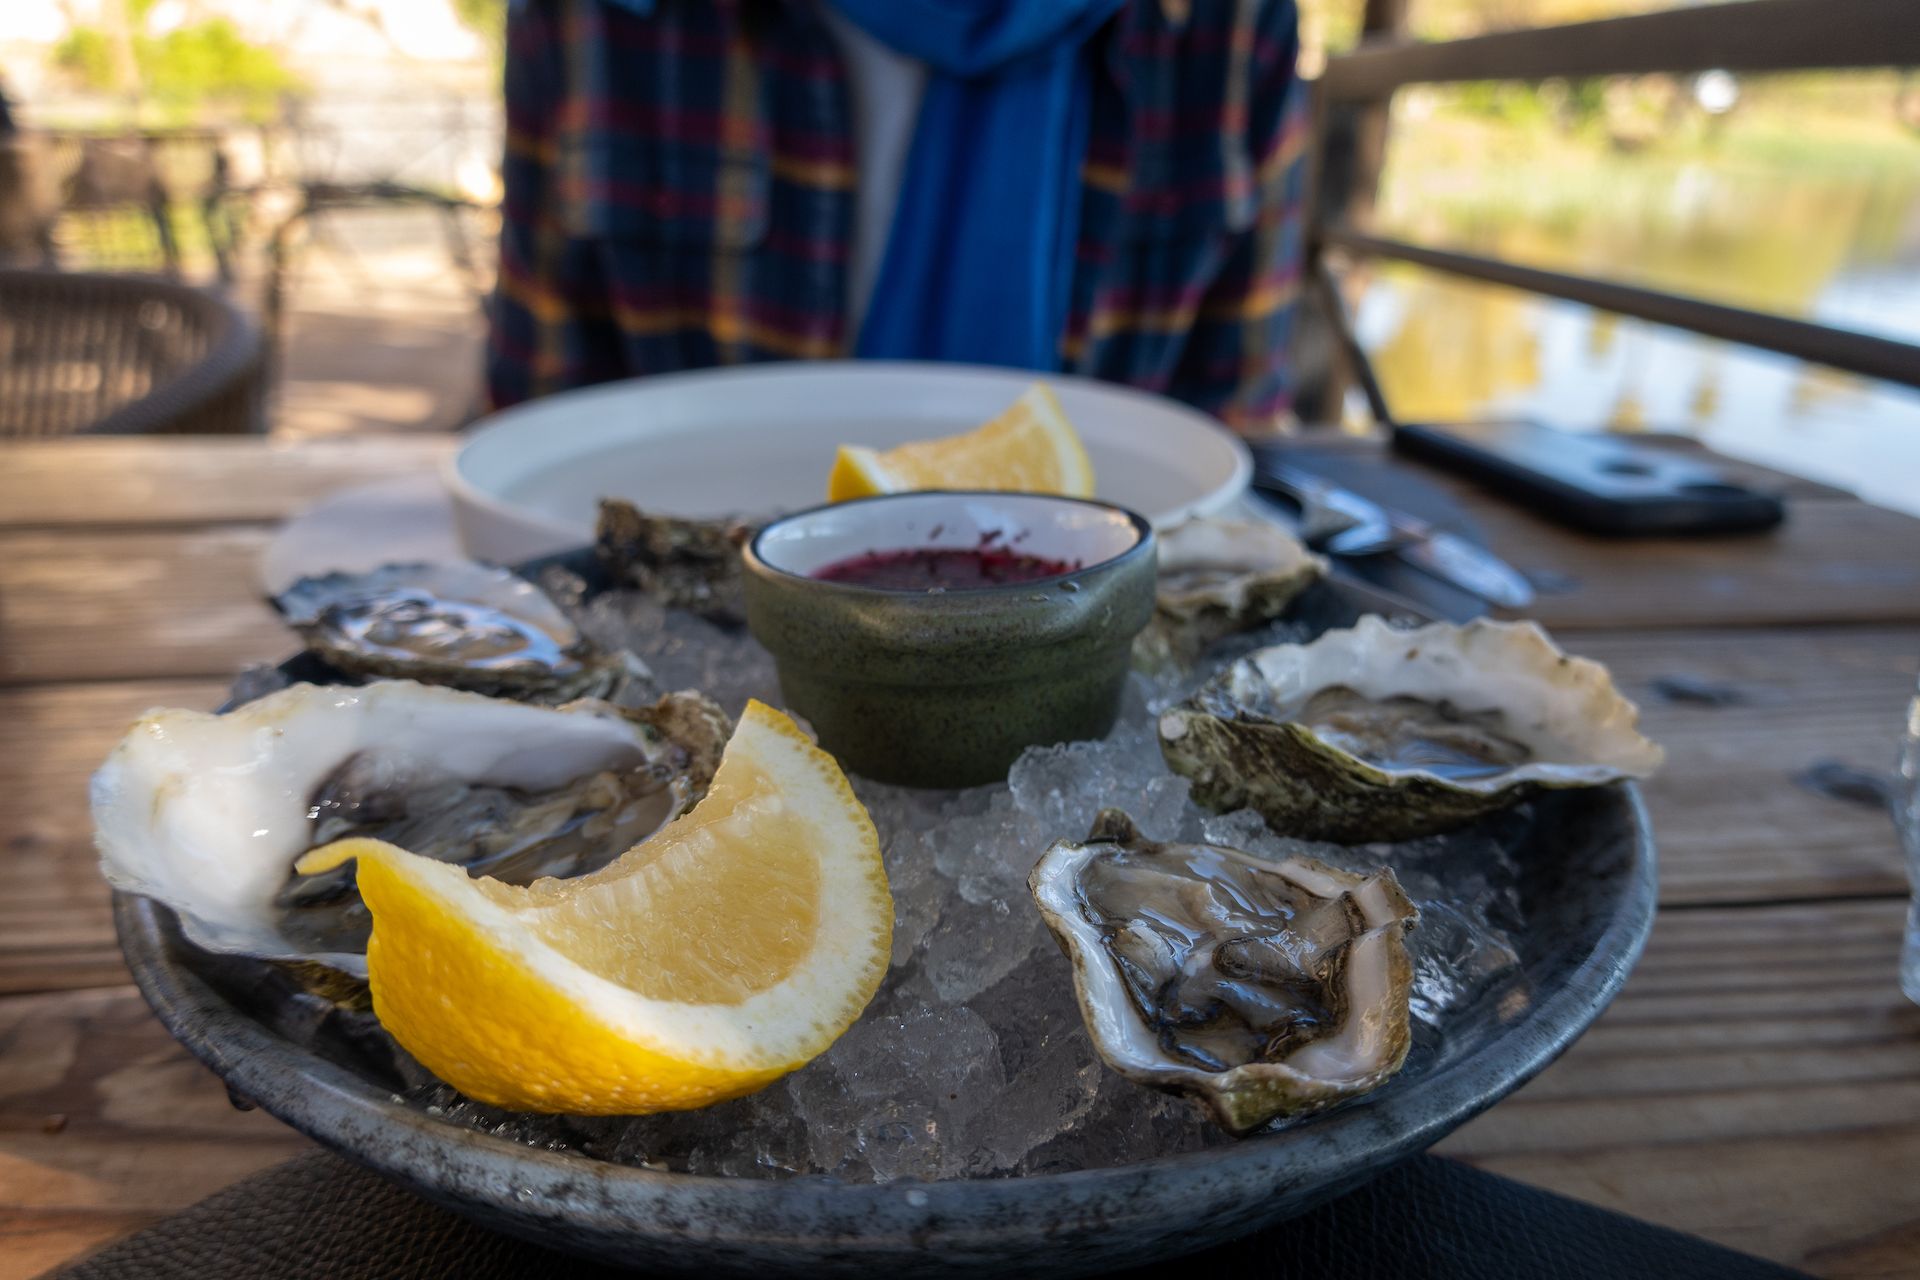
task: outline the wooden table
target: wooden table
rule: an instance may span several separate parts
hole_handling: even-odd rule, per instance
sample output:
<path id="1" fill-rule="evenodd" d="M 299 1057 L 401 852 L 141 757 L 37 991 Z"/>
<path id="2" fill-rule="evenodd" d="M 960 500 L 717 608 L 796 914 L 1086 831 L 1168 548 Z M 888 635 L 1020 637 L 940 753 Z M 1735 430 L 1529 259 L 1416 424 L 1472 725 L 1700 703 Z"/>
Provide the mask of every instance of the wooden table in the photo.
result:
<path id="1" fill-rule="evenodd" d="M 1572 649 L 1607 662 L 1670 754 L 1667 770 L 1646 788 L 1662 851 L 1662 911 L 1645 959 L 1616 1004 L 1560 1064 L 1443 1144 L 1442 1151 L 1505 1174 L 1832 1276 L 1920 1275 L 1920 1017 L 1894 983 L 1906 887 L 1886 812 L 1812 792 L 1794 778 L 1822 760 L 1885 772 L 1920 662 L 1920 523 L 1804 482 L 1784 482 L 1795 498 L 1790 525 L 1769 538 L 1610 544 L 1570 535 L 1452 485 L 1505 556 L 1566 586 L 1534 611 Z M 0 1278 L 29 1275 L 128 1232 L 309 1145 L 264 1114 L 234 1111 L 218 1081 L 177 1048 L 146 1011 L 119 962 L 89 840 L 84 780 L 133 715 L 152 704 L 213 706 L 240 665 L 284 656 L 289 638 L 254 592 L 254 562 L 279 519 L 330 488 L 433 466 L 450 446 L 444 439 L 360 439 L 285 447 L 245 440 L 69 442 L 0 446 Z M 1733 701 L 1717 706 L 1660 693 L 1676 676 L 1726 690 Z"/>

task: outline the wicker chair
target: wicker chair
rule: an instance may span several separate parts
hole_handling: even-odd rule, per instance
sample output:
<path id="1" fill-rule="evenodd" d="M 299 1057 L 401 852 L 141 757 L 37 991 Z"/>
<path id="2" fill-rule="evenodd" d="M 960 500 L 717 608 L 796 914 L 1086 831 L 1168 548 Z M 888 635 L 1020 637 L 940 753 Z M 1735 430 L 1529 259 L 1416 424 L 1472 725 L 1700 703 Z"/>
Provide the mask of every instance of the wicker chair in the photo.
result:
<path id="1" fill-rule="evenodd" d="M 208 292 L 162 279 L 0 269 L 0 438 L 42 438 L 81 434 L 192 433 L 240 434 L 262 431 L 264 380 L 260 336 L 252 322 L 225 300 Z"/>

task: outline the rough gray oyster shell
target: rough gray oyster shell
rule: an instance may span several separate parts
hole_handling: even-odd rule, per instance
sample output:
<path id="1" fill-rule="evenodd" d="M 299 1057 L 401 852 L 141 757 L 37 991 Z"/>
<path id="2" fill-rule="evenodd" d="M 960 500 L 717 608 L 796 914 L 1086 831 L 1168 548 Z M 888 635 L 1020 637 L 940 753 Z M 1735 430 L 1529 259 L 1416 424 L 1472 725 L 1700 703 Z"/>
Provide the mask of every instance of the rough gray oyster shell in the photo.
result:
<path id="1" fill-rule="evenodd" d="M 381 681 L 359 686 L 293 685 L 221 714 L 159 708 L 142 716 L 94 775 L 90 798 L 104 875 L 117 888 L 155 898 L 178 912 L 188 937 L 207 950 L 287 961 L 312 961 L 364 976 L 365 915 L 349 878 L 294 877 L 292 864 L 312 846 L 349 835 L 374 835 L 493 877 L 524 884 L 544 874 L 579 875 L 604 865 L 696 803 L 713 777 L 732 725 L 722 710 L 700 694 L 679 692 L 639 710 L 586 700 L 555 709 L 406 681 Z"/>
<path id="2" fill-rule="evenodd" d="M 1194 517 L 1159 535 L 1156 615 L 1136 644 L 1136 655 L 1145 666 L 1192 661 L 1213 641 L 1280 617 L 1299 594 L 1326 573 L 1326 561 L 1272 522 Z"/>
<path id="3" fill-rule="evenodd" d="M 586 640 L 563 611 L 540 588 L 506 569 L 460 561 L 387 565 L 367 573 L 337 573 L 301 579 L 272 601 L 310 649 L 340 671 L 356 676 L 410 679 L 490 694 L 555 703 L 578 697 L 608 695 L 628 676 L 645 674 L 631 655 L 603 652 Z"/>
<path id="4" fill-rule="evenodd" d="M 696 520 L 646 513 L 622 499 L 601 499 L 594 543 L 601 563 L 617 583 L 638 588 L 668 606 L 700 614 L 720 622 L 743 622 L 741 546 L 753 535 L 752 526 L 737 520 Z"/>
<path id="5" fill-rule="evenodd" d="M 1412 965 L 1403 937 L 1418 915 L 1388 868 L 1363 877 L 1304 858 L 1270 861 L 1221 846 L 1158 843 L 1145 839 L 1125 813 L 1103 810 L 1085 842 L 1057 841 L 1040 860 L 1028 881 L 1036 904 L 1072 963 L 1076 997 L 1095 1048 L 1108 1066 L 1138 1083 L 1202 1101 L 1222 1127 L 1240 1134 L 1278 1117 L 1312 1111 L 1375 1089 L 1402 1066 L 1409 1048 Z"/>
<path id="6" fill-rule="evenodd" d="M 1637 733 L 1638 709 L 1617 692 L 1604 666 L 1562 653 L 1536 624 L 1486 621 L 1398 630 L 1370 615 L 1350 629 L 1329 631 L 1308 644 L 1271 646 L 1232 664 L 1188 699 L 1163 713 L 1158 724 L 1163 755 L 1172 769 L 1192 780 L 1194 800 L 1220 811 L 1252 806 L 1283 834 L 1351 842 L 1404 839 L 1450 829 L 1543 789 L 1594 786 L 1651 774 L 1663 760 L 1660 748 Z"/>

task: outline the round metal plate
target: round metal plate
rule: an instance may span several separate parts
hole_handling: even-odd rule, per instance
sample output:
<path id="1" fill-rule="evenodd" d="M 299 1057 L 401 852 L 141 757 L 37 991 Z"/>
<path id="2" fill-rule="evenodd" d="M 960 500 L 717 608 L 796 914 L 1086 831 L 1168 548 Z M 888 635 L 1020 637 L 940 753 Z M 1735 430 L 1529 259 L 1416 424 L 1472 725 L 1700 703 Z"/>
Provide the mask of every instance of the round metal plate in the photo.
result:
<path id="1" fill-rule="evenodd" d="M 114 905 L 121 942 L 136 981 L 167 1028 L 243 1096 L 320 1142 L 490 1227 L 604 1261 L 671 1269 L 780 1275 L 998 1274 L 1014 1268 L 1062 1275 L 1128 1265 L 1196 1249 L 1303 1211 L 1434 1142 L 1535 1075 L 1592 1023 L 1623 983 L 1644 943 L 1655 910 L 1655 852 L 1636 789 L 1622 786 L 1540 798 L 1530 833 L 1514 854 L 1520 865 L 1520 966 L 1419 1046 L 1398 1078 L 1370 1097 L 1278 1132 L 1199 1152 L 1116 1167 L 1024 1178 L 850 1186 L 822 1178 L 732 1179 L 653 1172 L 523 1146 L 436 1119 L 371 1078 L 276 1035 L 222 985 L 218 961 L 184 942 L 169 912 L 147 900 L 121 896 Z"/>

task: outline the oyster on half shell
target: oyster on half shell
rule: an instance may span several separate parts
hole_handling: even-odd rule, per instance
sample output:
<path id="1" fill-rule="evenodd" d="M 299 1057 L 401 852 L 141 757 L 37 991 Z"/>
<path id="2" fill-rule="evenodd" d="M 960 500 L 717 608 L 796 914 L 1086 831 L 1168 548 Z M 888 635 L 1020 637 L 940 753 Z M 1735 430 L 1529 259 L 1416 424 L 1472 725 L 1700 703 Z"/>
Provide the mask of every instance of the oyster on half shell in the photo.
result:
<path id="1" fill-rule="evenodd" d="M 602 652 L 585 639 L 564 612 L 538 587 L 510 571 L 468 561 L 388 565 L 366 573 L 337 573 L 301 579 L 272 601 L 310 649 L 340 671 L 357 676 L 411 679 L 492 694 L 552 702 L 611 693 L 624 676 L 645 674 L 631 655 Z"/>
<path id="2" fill-rule="evenodd" d="M 292 864 L 312 847 L 351 835 L 375 836 L 516 884 L 593 871 L 664 826 L 704 795 L 732 727 L 725 713 L 700 694 L 678 692 L 637 711 L 588 700 L 550 709 L 405 681 L 382 681 L 360 686 L 294 685 L 222 714 L 160 708 L 140 718 L 91 780 L 92 811 L 104 875 L 115 888 L 156 898 L 178 913 L 188 937 L 207 950 L 289 961 L 314 961 L 364 977 L 368 918 L 349 875 L 296 877 Z"/>
<path id="3" fill-rule="evenodd" d="M 1213 641 L 1282 616 L 1293 600 L 1326 572 L 1326 561 L 1272 522 L 1193 517 L 1159 535 L 1156 615 L 1137 643 L 1136 653 L 1148 664 L 1171 660 L 1190 662 Z"/>
<path id="4" fill-rule="evenodd" d="M 1158 843 L 1145 839 L 1125 813 L 1103 810 L 1085 842 L 1057 841 L 1040 860 L 1028 881 L 1036 904 L 1072 963 L 1076 997 L 1095 1047 L 1106 1064 L 1137 1083 L 1198 1098 L 1224 1128 L 1240 1134 L 1278 1117 L 1311 1111 L 1374 1089 L 1400 1068 L 1409 1049 L 1412 964 L 1403 937 L 1418 915 L 1388 868 L 1363 877 L 1303 857 L 1274 861 L 1214 845 Z"/>
<path id="5" fill-rule="evenodd" d="M 1400 630 L 1371 615 L 1350 629 L 1328 631 L 1309 644 L 1271 646 L 1232 664 L 1185 701 L 1162 713 L 1158 726 L 1163 754 L 1172 770 L 1192 779 L 1194 800 L 1221 811 L 1252 806 L 1281 834 L 1351 842 L 1401 839 L 1445 831 L 1544 789 L 1594 786 L 1651 774 L 1663 760 L 1662 750 L 1637 732 L 1638 709 L 1616 690 L 1604 666 L 1562 653 L 1536 624 L 1486 621 Z"/>

